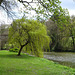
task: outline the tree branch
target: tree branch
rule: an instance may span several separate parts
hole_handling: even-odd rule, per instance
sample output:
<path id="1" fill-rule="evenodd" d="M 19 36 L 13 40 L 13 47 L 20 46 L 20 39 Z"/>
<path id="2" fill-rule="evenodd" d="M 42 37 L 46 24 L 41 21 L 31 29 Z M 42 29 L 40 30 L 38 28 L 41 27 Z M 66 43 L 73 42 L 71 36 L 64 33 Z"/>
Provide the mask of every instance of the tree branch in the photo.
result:
<path id="1" fill-rule="evenodd" d="M 24 3 L 28 3 L 26 4 L 33 3 L 37 3 L 39 2 L 34 2 L 33 0 L 29 2 L 28 1 L 18 0 L 19 2 Z"/>
<path id="2" fill-rule="evenodd" d="M 29 43 L 29 39 L 23 46 L 22 44 L 23 47 L 27 45 Z"/>
<path id="3" fill-rule="evenodd" d="M 1 4 L 3 0 L 0 0 L 0 6 Z"/>

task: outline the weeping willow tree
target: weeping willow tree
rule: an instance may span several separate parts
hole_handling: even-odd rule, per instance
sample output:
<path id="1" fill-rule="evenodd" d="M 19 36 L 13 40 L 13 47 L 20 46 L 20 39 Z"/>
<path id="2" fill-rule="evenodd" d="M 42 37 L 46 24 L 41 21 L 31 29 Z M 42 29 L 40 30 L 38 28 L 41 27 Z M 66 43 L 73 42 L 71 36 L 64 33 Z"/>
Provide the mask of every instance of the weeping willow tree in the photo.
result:
<path id="1" fill-rule="evenodd" d="M 14 21 L 13 20 L 12 26 L 9 27 L 9 43 L 14 44 L 14 48 L 15 46 L 19 48 L 18 57 L 20 55 L 22 50 L 24 50 L 28 53 L 31 53 L 39 57 L 42 57 L 43 55 L 43 49 L 45 49 L 49 48 L 49 46 L 50 38 L 47 34 L 46 26 L 39 22 L 34 20 L 28 20 L 24 18 L 20 19 L 18 19 Z"/>

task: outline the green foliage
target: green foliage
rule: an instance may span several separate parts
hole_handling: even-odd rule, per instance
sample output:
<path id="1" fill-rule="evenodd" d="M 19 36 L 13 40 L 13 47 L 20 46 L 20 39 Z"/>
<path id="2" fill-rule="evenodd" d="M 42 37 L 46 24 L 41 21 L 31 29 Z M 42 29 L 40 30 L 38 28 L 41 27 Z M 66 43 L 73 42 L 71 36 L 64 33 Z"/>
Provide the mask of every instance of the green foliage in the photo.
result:
<path id="1" fill-rule="evenodd" d="M 3 48 L 4 50 L 8 50 L 13 47 L 12 44 L 5 44 Z"/>
<path id="2" fill-rule="evenodd" d="M 63 48 L 65 44 L 64 43 L 66 43 L 67 40 L 67 37 L 69 37 L 70 34 L 69 34 L 69 28 L 68 27 L 69 26 L 70 22 L 69 22 L 70 21 L 70 16 L 69 16 L 69 13 L 67 9 L 63 9 L 60 7 L 60 9 L 56 8 L 56 10 L 54 10 L 54 14 L 51 16 L 51 18 L 50 18 L 54 22 L 54 25 L 55 25 L 52 29 L 53 32 L 51 32 L 52 44 L 51 45 L 52 45 L 52 49 L 56 50 L 56 51 L 60 51 L 63 50 L 64 48 Z M 64 39 L 65 41 L 62 41 Z M 66 37 L 66 39 L 64 39 Z M 65 42 L 63 43 L 63 42 Z M 55 28 L 56 27 L 56 28 Z M 51 29 L 51 28 L 50 28 Z M 54 29 L 54 30 L 53 29 Z M 51 30 L 50 30 L 51 31 Z M 63 45 L 62 45 L 63 44 Z"/>
<path id="3" fill-rule="evenodd" d="M 69 14 L 68 9 L 62 9 L 62 7 L 59 8 L 61 9 L 58 9 L 54 10 L 54 14 L 52 15 L 51 20 L 52 20 L 57 24 L 60 29 L 63 29 L 65 27 L 63 25 L 67 26 L 69 23 L 70 18 Z"/>
<path id="4" fill-rule="evenodd" d="M 63 39 L 62 37 L 61 44 L 63 48 L 62 47 L 63 51 L 73 51 L 73 49 L 72 38 L 70 37 L 64 37 Z"/>
<path id="5" fill-rule="evenodd" d="M 75 49 L 75 17 L 74 16 L 70 17 L 69 14 L 68 10 L 66 9 L 61 9 L 63 8 L 59 9 L 56 9 L 54 13 L 51 17 L 49 21 L 48 19 L 48 22 L 46 24 L 47 27 L 50 32 L 50 34 L 48 31 L 49 35 L 50 37 L 51 35 L 52 43 L 50 45 L 51 50 L 62 51 L 67 51 L 65 50 L 70 51 L 74 51 Z M 53 20 L 53 24 L 52 22 Z"/>
<path id="6" fill-rule="evenodd" d="M 42 51 L 43 53 L 43 47 L 47 49 L 48 48 L 49 48 L 50 37 L 48 36 L 47 35 L 46 26 L 41 23 L 38 21 L 32 20 L 28 20 L 23 18 L 21 19 L 20 19 L 13 21 L 12 25 L 9 29 L 9 42 L 13 44 L 15 44 L 13 45 L 20 48 L 22 48 L 20 47 L 25 45 L 25 47 L 22 49 L 29 53 L 36 54 L 34 55 L 38 56 L 42 57 L 43 55 Z M 25 44 L 28 42 L 28 44 L 26 45 Z"/>
<path id="7" fill-rule="evenodd" d="M 42 19 L 46 19 L 49 18 L 51 16 L 51 14 L 53 14 L 55 9 L 60 9 L 60 4 L 61 3 L 60 0 L 30 0 L 30 1 L 28 1 L 26 0 L 25 2 L 24 0 L 17 0 L 17 1 L 14 0 L 14 1 L 10 0 L 8 2 L 6 0 L 4 1 L 4 0 L 2 0 L 0 3 L 2 3 L 3 5 L 0 5 L 4 9 L 5 12 L 5 8 L 8 12 L 5 13 L 8 13 L 7 15 L 11 17 L 12 16 L 14 18 L 14 16 L 16 17 L 17 15 L 15 13 L 13 13 L 13 11 L 12 12 L 10 12 L 14 8 L 17 6 L 19 7 L 18 3 L 19 4 L 18 1 L 23 4 L 22 5 L 24 5 L 25 9 L 24 11 L 26 16 L 26 14 L 30 14 L 31 15 L 30 13 L 32 12 L 28 12 L 32 10 L 35 11 L 37 13 L 37 18 L 40 19 L 42 18 Z M 22 12 L 22 7 L 20 11 Z M 12 7 L 9 7 L 9 6 L 12 6 Z M 38 16 L 41 18 L 38 18 Z M 9 15 L 9 13 L 11 14 Z M 35 6 L 34 5 L 35 5 Z M 15 14 L 15 15 L 14 14 Z M 35 16 L 35 15 L 34 15 Z"/>
<path id="8" fill-rule="evenodd" d="M 3 48 L 4 50 L 9 49 L 9 47 L 6 43 Z"/>
<path id="9" fill-rule="evenodd" d="M 19 49 L 17 48 L 10 48 L 9 51 L 12 52 L 19 52 Z"/>
<path id="10" fill-rule="evenodd" d="M 37 5 L 38 6 L 33 9 L 36 11 L 37 15 L 37 19 L 40 20 L 45 19 L 49 19 L 49 17 L 56 11 L 54 10 L 59 10 L 60 12 L 61 8 L 60 3 L 62 3 L 58 0 L 39 0 Z"/>

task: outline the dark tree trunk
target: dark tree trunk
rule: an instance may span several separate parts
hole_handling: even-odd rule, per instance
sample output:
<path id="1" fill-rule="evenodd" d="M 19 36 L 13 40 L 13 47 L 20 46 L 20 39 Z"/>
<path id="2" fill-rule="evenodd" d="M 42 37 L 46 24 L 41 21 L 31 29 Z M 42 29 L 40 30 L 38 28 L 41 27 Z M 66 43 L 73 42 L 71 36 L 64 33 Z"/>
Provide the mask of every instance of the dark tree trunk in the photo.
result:
<path id="1" fill-rule="evenodd" d="M 20 54 L 24 46 L 25 46 L 30 42 L 28 41 L 23 45 L 21 45 L 21 47 L 18 53 L 18 56 L 20 56 Z"/>
<path id="2" fill-rule="evenodd" d="M 70 30 L 70 35 L 72 39 L 73 49 L 75 49 L 74 44 L 75 44 L 74 39 L 75 37 L 73 35 L 72 29 L 68 29 Z"/>
<path id="3" fill-rule="evenodd" d="M 75 48 L 74 45 L 74 37 L 72 35 L 73 46 L 73 50 Z"/>
<path id="4" fill-rule="evenodd" d="M 20 56 L 20 54 L 23 48 L 23 47 L 22 45 L 18 53 L 18 56 Z"/>

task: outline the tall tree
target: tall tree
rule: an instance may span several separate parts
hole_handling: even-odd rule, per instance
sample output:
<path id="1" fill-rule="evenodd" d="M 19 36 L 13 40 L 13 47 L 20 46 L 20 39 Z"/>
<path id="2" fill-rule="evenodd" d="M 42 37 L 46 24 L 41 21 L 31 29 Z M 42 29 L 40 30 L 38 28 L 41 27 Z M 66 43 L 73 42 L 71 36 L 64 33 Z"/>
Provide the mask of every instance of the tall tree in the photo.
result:
<path id="1" fill-rule="evenodd" d="M 22 18 L 23 19 L 19 19 L 15 21 L 14 20 L 12 24 L 13 24 L 9 29 L 9 40 L 12 45 L 13 43 L 15 47 L 16 46 L 20 48 L 19 53 L 18 51 L 18 56 L 19 56 L 23 48 L 28 52 L 31 52 L 37 56 L 40 56 L 40 58 L 43 54 L 43 46 L 45 48 L 46 46 L 46 49 L 49 45 L 49 40 L 50 42 L 49 38 L 50 39 L 48 35 L 47 37 L 47 33 L 45 25 L 44 25 L 41 23 L 33 20 L 29 20 Z"/>
<path id="2" fill-rule="evenodd" d="M 72 39 L 73 49 L 75 49 L 75 16 L 73 16 L 75 15 L 71 16 L 70 23 L 68 27 L 69 28 L 70 36 Z"/>
<path id="3" fill-rule="evenodd" d="M 63 39 L 63 37 L 68 37 L 69 35 L 67 36 L 67 34 L 65 34 L 65 33 L 67 30 L 64 29 L 67 29 L 67 26 L 69 25 L 69 20 L 70 20 L 69 14 L 67 9 L 63 9 L 61 8 L 61 9 L 56 9 L 54 13 L 51 17 L 50 19 L 53 21 L 55 26 L 54 28 L 56 27 L 56 29 L 55 29 L 55 33 L 52 34 L 52 38 L 55 43 L 55 45 L 54 45 L 54 50 L 56 50 L 56 51 L 61 51 L 62 48 L 61 41 Z M 59 11 L 60 10 L 60 11 Z M 53 31 L 54 32 L 54 31 Z M 55 38 L 55 39 L 54 39 Z M 55 41 L 54 40 L 55 40 Z"/>

